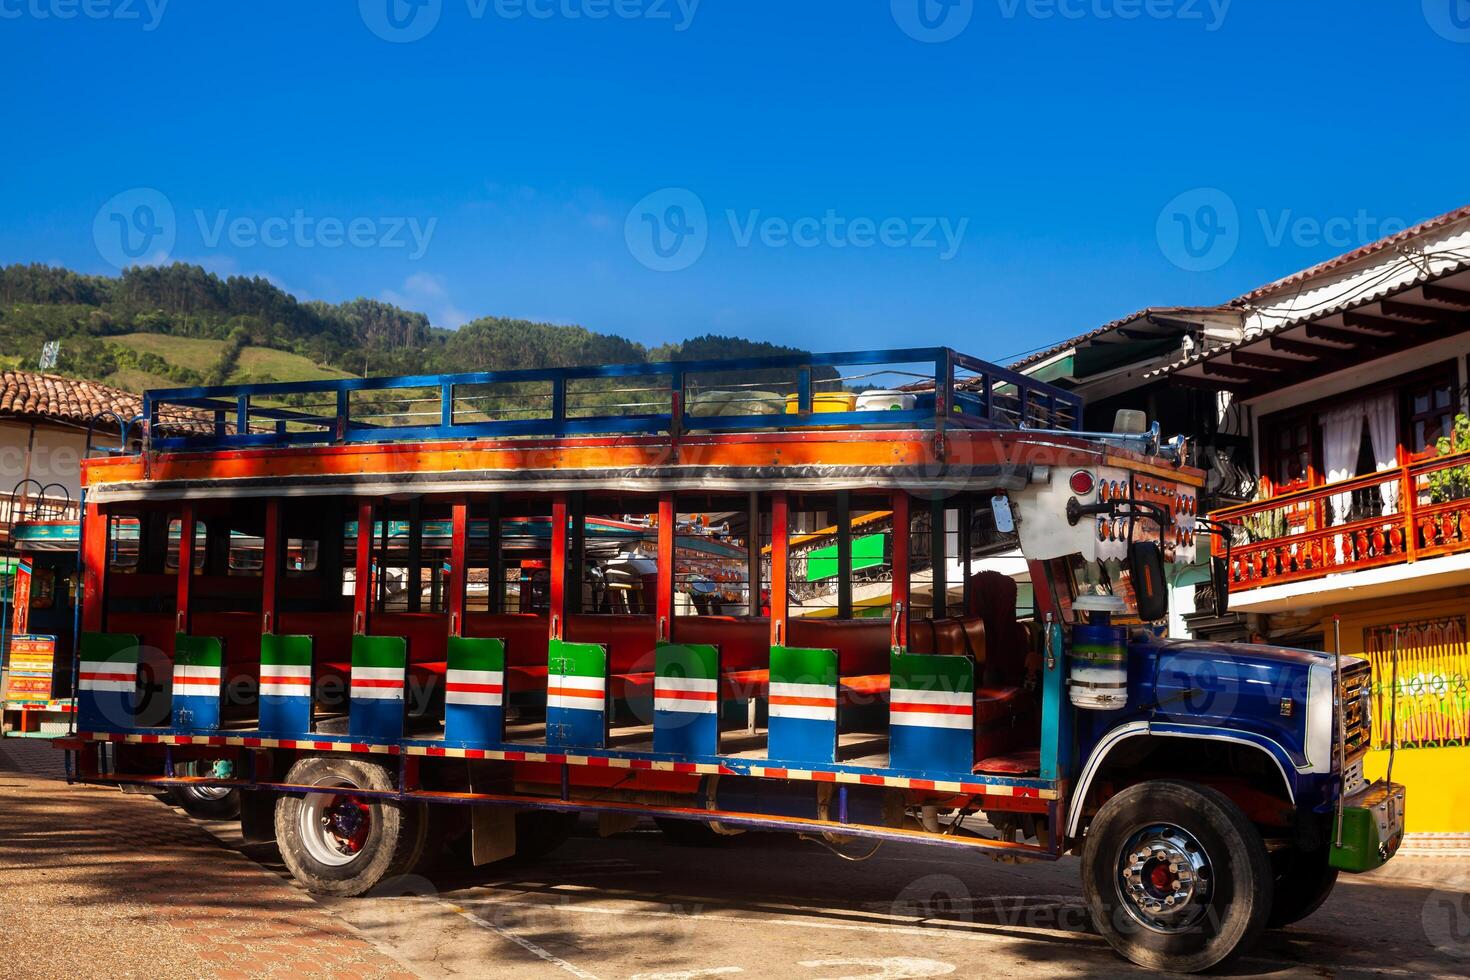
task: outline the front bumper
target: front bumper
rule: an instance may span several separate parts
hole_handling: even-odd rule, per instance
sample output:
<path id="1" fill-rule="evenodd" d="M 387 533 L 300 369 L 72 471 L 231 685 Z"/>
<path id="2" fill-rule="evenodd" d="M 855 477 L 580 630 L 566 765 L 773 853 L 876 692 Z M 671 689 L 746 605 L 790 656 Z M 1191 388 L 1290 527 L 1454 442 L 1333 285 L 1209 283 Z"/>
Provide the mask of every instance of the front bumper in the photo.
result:
<path id="1" fill-rule="evenodd" d="M 1404 786 L 1379 781 L 1350 795 L 1343 802 L 1340 832 L 1334 819 L 1329 856 L 1331 866 L 1350 873 L 1366 872 L 1382 866 L 1395 854 L 1403 840 L 1406 793 Z"/>

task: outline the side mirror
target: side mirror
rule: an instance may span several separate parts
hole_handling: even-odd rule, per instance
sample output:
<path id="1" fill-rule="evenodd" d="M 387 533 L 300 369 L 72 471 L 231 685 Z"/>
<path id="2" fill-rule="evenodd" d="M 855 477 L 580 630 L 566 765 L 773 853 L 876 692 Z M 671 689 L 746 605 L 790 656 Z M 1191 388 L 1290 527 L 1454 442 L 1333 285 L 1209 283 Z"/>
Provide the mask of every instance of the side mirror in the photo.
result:
<path id="1" fill-rule="evenodd" d="M 1130 574 L 1140 619 L 1146 622 L 1152 622 L 1164 619 L 1168 612 L 1168 596 L 1162 551 L 1155 541 L 1139 541 L 1132 544 L 1129 551 Z"/>
<path id="2" fill-rule="evenodd" d="M 1210 560 L 1211 583 L 1213 594 L 1213 613 L 1215 617 L 1222 618 L 1227 615 L 1229 608 L 1230 588 L 1228 559 L 1221 556 L 1212 556 Z"/>

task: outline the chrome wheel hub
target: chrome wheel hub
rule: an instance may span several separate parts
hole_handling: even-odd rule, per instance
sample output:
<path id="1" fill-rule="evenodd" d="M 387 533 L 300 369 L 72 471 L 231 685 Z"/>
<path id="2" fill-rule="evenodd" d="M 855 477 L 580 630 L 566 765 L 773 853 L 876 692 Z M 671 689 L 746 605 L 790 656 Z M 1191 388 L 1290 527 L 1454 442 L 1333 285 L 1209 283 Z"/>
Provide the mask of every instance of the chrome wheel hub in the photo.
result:
<path id="1" fill-rule="evenodd" d="M 1198 922 L 1208 904 L 1213 882 L 1213 873 L 1208 855 L 1193 835 L 1178 826 L 1155 823 L 1137 831 L 1125 842 L 1118 859 L 1117 887 L 1124 906 L 1133 918 L 1149 929 L 1172 933 L 1186 930 Z"/>
<path id="2" fill-rule="evenodd" d="M 299 814 L 298 832 L 308 853 L 322 864 L 341 867 L 360 857 L 372 825 L 371 804 L 351 794 L 351 786 L 337 786 L 337 792 L 316 792 L 305 795 Z"/>

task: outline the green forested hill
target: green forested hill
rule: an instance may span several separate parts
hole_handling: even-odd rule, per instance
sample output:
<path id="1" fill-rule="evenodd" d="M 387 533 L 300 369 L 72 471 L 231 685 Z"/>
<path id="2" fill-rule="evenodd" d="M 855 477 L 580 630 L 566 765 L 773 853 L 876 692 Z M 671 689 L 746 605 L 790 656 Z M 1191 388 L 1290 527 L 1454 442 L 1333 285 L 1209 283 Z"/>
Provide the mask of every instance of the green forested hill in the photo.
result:
<path id="1" fill-rule="evenodd" d="M 131 268 L 116 277 L 82 275 L 63 268 L 34 264 L 0 267 L 0 366 L 36 370 L 45 341 L 60 340 L 59 373 L 104 381 L 135 390 L 151 387 L 377 375 L 435 373 L 790 353 L 791 348 L 710 335 L 651 349 L 621 337 L 581 328 L 486 316 L 454 330 L 433 327 L 425 314 L 364 298 L 342 303 L 302 302 L 262 278 L 219 277 L 191 264 Z"/>

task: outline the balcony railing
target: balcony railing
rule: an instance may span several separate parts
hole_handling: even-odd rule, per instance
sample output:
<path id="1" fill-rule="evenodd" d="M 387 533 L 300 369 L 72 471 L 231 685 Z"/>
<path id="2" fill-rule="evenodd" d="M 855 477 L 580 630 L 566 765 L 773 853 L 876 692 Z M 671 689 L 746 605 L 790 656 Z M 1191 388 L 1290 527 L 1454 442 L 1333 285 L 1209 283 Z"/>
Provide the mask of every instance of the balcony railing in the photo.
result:
<path id="1" fill-rule="evenodd" d="M 1235 527 L 1230 565 L 1231 593 L 1470 551 L 1470 451 L 1432 458 L 1368 475 L 1214 512 L 1211 517 Z"/>

